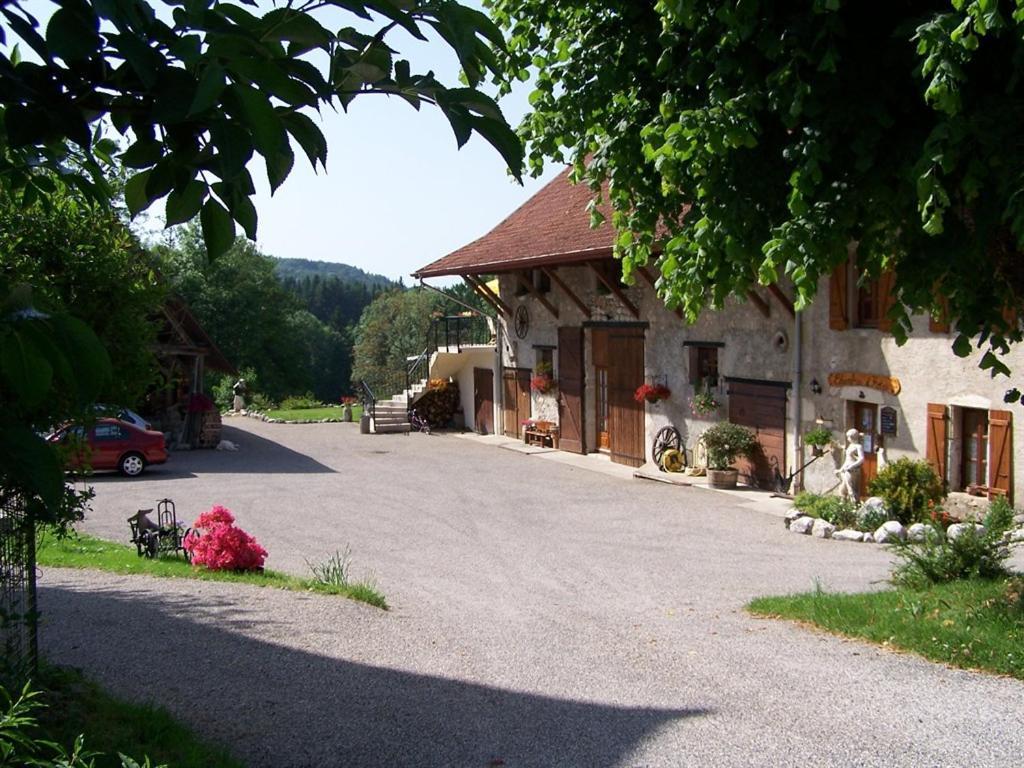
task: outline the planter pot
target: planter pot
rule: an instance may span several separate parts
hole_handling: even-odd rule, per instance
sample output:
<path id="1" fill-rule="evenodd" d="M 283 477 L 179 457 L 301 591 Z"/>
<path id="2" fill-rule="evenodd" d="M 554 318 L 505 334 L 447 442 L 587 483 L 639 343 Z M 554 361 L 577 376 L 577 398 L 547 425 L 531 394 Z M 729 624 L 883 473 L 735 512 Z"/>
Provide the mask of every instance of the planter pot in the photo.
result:
<path id="1" fill-rule="evenodd" d="M 820 457 L 824 454 L 825 450 L 824 446 L 814 445 L 811 448 L 811 455 L 814 457 Z"/>
<path id="2" fill-rule="evenodd" d="M 720 489 L 732 489 L 737 487 L 738 469 L 707 469 L 708 483 L 710 487 Z"/>
<path id="3" fill-rule="evenodd" d="M 370 418 L 369 414 L 363 414 L 360 419 L 360 434 L 370 434 Z"/>
<path id="4" fill-rule="evenodd" d="M 352 422 L 352 405 L 343 405 L 342 414 L 342 420 L 345 422 Z"/>

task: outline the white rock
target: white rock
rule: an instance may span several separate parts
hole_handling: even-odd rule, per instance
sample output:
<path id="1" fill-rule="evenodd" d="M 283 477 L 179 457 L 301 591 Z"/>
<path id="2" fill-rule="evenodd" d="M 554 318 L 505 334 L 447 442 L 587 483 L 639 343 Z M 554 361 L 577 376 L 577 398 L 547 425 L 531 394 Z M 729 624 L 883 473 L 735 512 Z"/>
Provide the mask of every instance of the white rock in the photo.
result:
<path id="1" fill-rule="evenodd" d="M 905 540 L 906 536 L 906 530 L 902 524 L 894 520 L 890 520 L 885 523 L 874 532 L 874 540 L 878 543 L 885 543 L 897 540 Z"/>
<path id="2" fill-rule="evenodd" d="M 802 534 L 810 534 L 812 528 L 816 519 L 814 518 L 804 516 L 795 519 L 790 523 L 789 530 L 792 532 Z"/>
<path id="3" fill-rule="evenodd" d="M 975 535 L 980 536 L 984 534 L 986 529 L 983 525 L 976 523 L 957 523 L 950 526 L 946 532 L 947 539 L 951 541 L 955 540 L 964 534 L 965 532 L 973 527 Z"/>
<path id="4" fill-rule="evenodd" d="M 1021 528 L 1010 532 L 1009 540 L 1013 543 L 1020 543 L 1024 542 L 1024 528 Z"/>
<path id="5" fill-rule="evenodd" d="M 832 537 L 836 530 L 836 526 L 828 521 L 821 519 L 815 519 L 811 529 L 811 535 L 818 538 L 828 539 Z"/>
<path id="6" fill-rule="evenodd" d="M 860 542 L 864 540 L 864 535 L 862 532 L 852 529 L 843 529 L 832 534 L 831 538 L 835 540 Z"/>
<path id="7" fill-rule="evenodd" d="M 924 542 L 928 536 L 929 526 L 919 522 L 911 525 L 907 530 L 907 540 L 911 542 Z"/>
<path id="8" fill-rule="evenodd" d="M 786 528 L 790 528 L 792 521 L 801 517 L 805 516 L 803 512 L 794 507 L 788 510 L 784 518 L 784 523 Z"/>
<path id="9" fill-rule="evenodd" d="M 238 445 L 232 441 L 226 439 L 222 439 L 216 446 L 216 450 L 223 451 L 238 451 Z"/>
<path id="10" fill-rule="evenodd" d="M 870 532 L 865 532 L 861 541 L 867 543 L 875 543 L 874 535 Z"/>

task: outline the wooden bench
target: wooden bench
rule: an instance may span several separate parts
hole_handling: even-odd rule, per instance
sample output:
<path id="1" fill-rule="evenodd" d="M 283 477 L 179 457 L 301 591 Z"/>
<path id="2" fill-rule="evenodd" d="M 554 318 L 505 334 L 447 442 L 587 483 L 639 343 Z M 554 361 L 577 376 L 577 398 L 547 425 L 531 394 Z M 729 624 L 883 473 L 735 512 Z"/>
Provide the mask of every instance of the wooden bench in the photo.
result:
<path id="1" fill-rule="evenodd" d="M 554 422 L 546 421 L 539 421 L 526 426 L 524 430 L 524 443 L 528 445 L 535 445 L 541 447 L 558 448 L 558 429 Z"/>

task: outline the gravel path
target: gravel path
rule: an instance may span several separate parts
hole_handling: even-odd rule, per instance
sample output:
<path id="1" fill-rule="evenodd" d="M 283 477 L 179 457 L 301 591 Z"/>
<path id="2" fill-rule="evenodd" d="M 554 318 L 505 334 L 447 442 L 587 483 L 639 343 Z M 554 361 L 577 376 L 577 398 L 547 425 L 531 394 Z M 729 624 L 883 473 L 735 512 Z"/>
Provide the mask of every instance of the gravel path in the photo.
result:
<path id="1" fill-rule="evenodd" d="M 1024 687 L 1017 681 L 961 671 L 745 614 L 741 606 L 752 596 L 810 589 L 816 581 L 828 589 L 859 590 L 876 587 L 888 572 L 887 554 L 878 548 L 792 536 L 772 517 L 719 493 L 611 477 L 447 436 L 361 436 L 353 425 L 271 425 L 235 419 L 225 435 L 241 444 L 240 452 L 179 454 L 138 481 L 97 478 L 94 511 L 83 527 L 94 534 L 125 539 L 127 514 L 169 494 L 188 520 L 214 503 L 225 503 L 270 552 L 269 567 L 304 574 L 307 562 L 350 544 L 357 574 L 369 567 L 394 609 L 384 612 L 346 600 L 243 586 L 50 570 L 41 577 L 45 655 L 81 668 L 123 697 L 159 702 L 209 737 L 228 745 L 250 768 L 301 766 L 807 766 L 1019 766 L 1024 749 Z"/>

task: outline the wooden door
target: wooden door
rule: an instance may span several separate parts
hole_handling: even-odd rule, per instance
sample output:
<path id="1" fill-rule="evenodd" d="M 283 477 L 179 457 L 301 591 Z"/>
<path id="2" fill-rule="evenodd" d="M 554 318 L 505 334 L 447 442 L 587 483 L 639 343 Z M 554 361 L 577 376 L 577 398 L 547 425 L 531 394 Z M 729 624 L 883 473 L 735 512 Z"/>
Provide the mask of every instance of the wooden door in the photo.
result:
<path id="1" fill-rule="evenodd" d="M 494 430 L 493 419 L 493 370 L 484 368 L 474 368 L 474 427 L 476 432 L 480 434 L 492 434 Z"/>
<path id="2" fill-rule="evenodd" d="M 634 399 L 635 390 L 644 382 L 644 333 L 641 327 L 608 328 L 608 369 L 609 443 L 612 461 L 629 466 L 642 466 L 646 460 L 644 441 L 644 405 Z"/>
<path id="3" fill-rule="evenodd" d="M 583 421 L 584 405 L 583 332 L 581 327 L 562 327 L 558 329 L 559 447 L 563 450 L 582 454 L 586 452 Z"/>
<path id="4" fill-rule="evenodd" d="M 864 462 L 861 468 L 860 483 L 858 490 L 859 496 L 866 497 L 868 484 L 877 476 L 877 454 L 880 438 L 878 427 L 878 406 L 872 403 L 854 402 L 853 406 L 854 418 L 853 426 L 861 433 L 864 456 Z"/>
<path id="5" fill-rule="evenodd" d="M 746 427 L 755 433 L 757 447 L 752 455 L 738 460 L 735 465 L 739 470 L 741 479 L 748 484 L 763 488 L 774 488 L 776 468 L 782 477 L 786 477 L 785 428 L 786 404 L 786 390 L 784 385 L 770 383 L 730 381 L 728 387 L 729 404 L 728 409 L 730 422 Z"/>
<path id="6" fill-rule="evenodd" d="M 503 390 L 503 431 L 506 436 L 518 438 L 521 436 L 521 422 L 531 416 L 530 387 L 531 370 L 507 368 L 503 372 L 502 382 Z"/>

